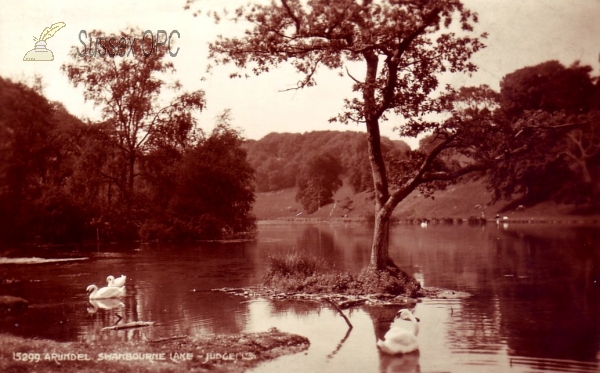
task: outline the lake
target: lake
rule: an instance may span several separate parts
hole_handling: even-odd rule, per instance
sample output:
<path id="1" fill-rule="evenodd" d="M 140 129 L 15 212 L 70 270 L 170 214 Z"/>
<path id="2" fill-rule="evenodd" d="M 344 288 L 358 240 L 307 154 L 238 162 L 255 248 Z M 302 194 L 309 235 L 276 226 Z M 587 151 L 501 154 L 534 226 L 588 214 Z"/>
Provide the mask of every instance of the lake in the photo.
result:
<path id="1" fill-rule="evenodd" d="M 517 224 L 472 226 L 466 225 L 392 226 L 389 253 L 398 266 L 417 278 L 423 285 L 470 292 L 475 296 L 462 300 L 426 300 L 417 304 L 413 311 L 420 320 L 419 352 L 399 357 L 389 357 L 378 350 L 375 341 L 386 333 L 398 307 L 360 307 L 345 311 L 354 327 L 350 332 L 342 318 L 330 307 L 313 303 L 242 298 L 210 290 L 223 287 L 241 287 L 261 283 L 269 255 L 297 250 L 319 255 L 336 268 L 357 272 L 369 263 L 372 228 L 367 225 L 335 223 L 260 225 L 256 243 L 204 243 L 189 245 L 104 245 L 84 248 L 66 247 L 4 252 L 0 261 L 0 293 L 23 297 L 30 302 L 29 310 L 22 315 L 0 319 L 0 332 L 60 341 L 135 340 L 163 338 L 178 335 L 265 331 L 273 327 L 308 337 L 312 345 L 306 352 L 282 357 L 255 368 L 252 372 L 545 372 L 598 372 L 600 368 L 600 228 L 559 224 L 547 225 Z M 90 303 L 85 290 L 90 283 L 105 287 L 108 274 L 127 275 L 127 295 L 120 301 Z M 139 320 L 157 322 L 155 327 L 103 332 L 103 327 Z M 19 263 L 19 258 L 53 259 L 88 258 L 81 260 L 31 264 Z"/>

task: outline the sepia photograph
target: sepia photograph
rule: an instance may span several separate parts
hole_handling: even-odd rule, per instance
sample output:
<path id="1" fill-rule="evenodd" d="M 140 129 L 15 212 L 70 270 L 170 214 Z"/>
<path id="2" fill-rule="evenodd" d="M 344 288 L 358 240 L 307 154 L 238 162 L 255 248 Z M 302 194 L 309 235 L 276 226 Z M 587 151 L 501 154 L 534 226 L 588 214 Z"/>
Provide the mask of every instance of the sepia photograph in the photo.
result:
<path id="1" fill-rule="evenodd" d="M 600 367 L 600 0 L 68 0 L 46 1 L 4 1 L 0 15 L 0 305 L 0 372 L 281 373 L 421 372 L 426 373 L 599 373 Z"/>

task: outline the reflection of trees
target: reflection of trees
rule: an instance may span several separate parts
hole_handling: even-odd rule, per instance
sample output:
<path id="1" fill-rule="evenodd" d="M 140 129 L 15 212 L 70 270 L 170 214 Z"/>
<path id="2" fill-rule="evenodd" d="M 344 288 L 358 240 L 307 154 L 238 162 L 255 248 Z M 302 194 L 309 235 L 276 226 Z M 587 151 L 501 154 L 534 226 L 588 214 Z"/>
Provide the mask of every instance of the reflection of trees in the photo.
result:
<path id="1" fill-rule="evenodd" d="M 321 257 L 335 259 L 335 254 L 334 239 L 329 227 L 321 225 L 314 226 L 313 224 L 306 226 L 297 240 L 298 250 L 310 252 L 312 254 Z"/>
<path id="2" fill-rule="evenodd" d="M 417 226 L 400 226 L 393 229 L 390 236 L 390 255 L 398 266 L 412 275 L 418 274 L 423 280 L 425 286 L 430 286 L 469 291 L 480 294 L 487 290 L 488 266 L 480 265 L 489 261 L 489 244 L 487 229 L 483 227 L 464 227 L 457 228 L 453 226 L 434 226 L 429 229 L 425 230 Z"/>
<path id="3" fill-rule="evenodd" d="M 113 269 L 128 275 L 127 295 L 123 300 L 124 306 L 121 323 L 136 321 L 152 321 L 156 323 L 155 327 L 101 332 L 102 327 L 114 325 L 116 321 L 113 310 L 100 310 L 88 316 L 88 322 L 82 326 L 82 333 L 89 342 L 100 339 L 119 340 L 128 340 L 153 339 L 185 334 L 190 335 L 210 333 L 237 333 L 243 330 L 246 321 L 247 305 L 242 303 L 241 298 L 209 291 L 215 288 L 244 286 L 249 284 L 248 278 L 254 275 L 254 259 L 245 245 L 237 244 L 225 245 L 216 243 L 193 247 L 145 247 L 143 253 L 136 257 L 119 258 L 109 265 Z M 90 263 L 89 273 L 106 273 L 107 261 L 96 261 Z"/>
<path id="4" fill-rule="evenodd" d="M 446 322 L 448 332 L 447 339 L 451 350 L 456 353 L 466 352 L 471 353 L 475 352 L 482 353 L 496 353 L 502 349 L 502 339 L 500 331 L 501 323 L 501 317 L 498 298 L 495 298 L 490 301 L 481 301 L 468 299 L 451 303 L 451 314 Z"/>
<path id="5" fill-rule="evenodd" d="M 259 276 L 269 254 L 301 247 L 323 256 L 337 267 L 355 272 L 368 262 L 371 234 L 367 227 L 326 224 L 319 226 L 298 225 L 261 229 L 258 243 L 225 245 L 213 244 L 196 247 L 144 247 L 137 255 L 107 254 L 92 260 L 78 263 L 8 268 L 5 278 L 43 280 L 33 283 L 25 281 L 0 284 L 1 292 L 30 299 L 30 310 L 17 318 L 0 320 L 0 329 L 14 334 L 64 340 L 140 340 L 143 336 L 153 339 L 181 334 L 216 333 L 236 333 L 245 330 L 253 316 L 260 330 L 267 330 L 276 315 L 304 318 L 318 317 L 322 305 L 303 302 L 269 302 L 270 317 L 261 308 L 251 315 L 251 306 L 240 298 L 208 291 L 223 286 L 239 287 L 261 282 Z M 444 309 L 440 337 L 454 354 L 477 352 L 493 354 L 507 343 L 511 355 L 535 358 L 548 357 L 569 359 L 594 360 L 599 349 L 600 321 L 600 294 L 595 283 L 600 277 L 599 229 L 542 227 L 512 224 L 506 231 L 493 226 L 479 227 L 431 226 L 426 230 L 412 226 L 394 226 L 391 233 L 390 255 L 402 268 L 421 273 L 427 286 L 438 286 L 474 292 L 477 296 L 463 301 L 439 301 Z M 85 287 L 95 281 L 101 286 L 107 274 L 128 274 L 128 283 L 121 323 L 136 321 L 156 321 L 159 326 L 122 331 L 99 331 L 117 321 L 112 311 L 99 309 L 95 314 L 88 314 Z M 378 309 L 364 307 L 373 320 L 375 337 L 383 338 L 398 307 Z M 381 370 L 414 363 L 381 355 Z M 345 326 L 340 317 L 340 331 L 328 353 L 344 338 Z M 356 338 L 351 335 L 346 345 Z"/>
<path id="6" fill-rule="evenodd" d="M 596 248 L 600 232 L 597 228 L 540 227 L 513 224 L 506 230 L 488 226 L 482 229 L 437 226 L 425 233 L 416 227 L 408 226 L 396 227 L 397 233 L 391 235 L 391 254 L 395 262 L 405 269 L 415 266 L 421 269 L 426 286 L 436 286 L 473 292 L 477 297 L 456 302 L 448 329 L 449 344 L 455 352 L 484 349 L 498 351 L 505 335 L 512 355 L 586 360 L 595 359 L 599 349 L 600 321 L 597 316 L 600 312 L 600 296 L 594 283 L 600 276 L 600 253 Z"/>
<path id="7" fill-rule="evenodd" d="M 324 224 L 320 224 L 281 226 L 274 227 L 264 227 L 259 230 L 259 240 L 261 250 L 256 251 L 257 255 L 263 253 L 257 261 L 266 261 L 267 254 L 264 252 L 277 253 L 283 253 L 296 250 L 315 255 L 323 259 L 331 265 L 351 272 L 356 273 L 368 264 L 370 256 L 370 248 L 372 237 L 372 229 L 361 225 Z M 257 277 L 261 276 L 265 270 L 264 266 L 259 266 L 261 272 Z"/>
<path id="8" fill-rule="evenodd" d="M 76 340 L 79 334 L 79 325 L 75 320 L 86 315 L 85 304 L 87 298 L 83 301 L 77 298 L 74 293 L 80 290 L 72 290 L 73 282 L 73 277 L 66 277 L 64 273 L 69 273 L 80 268 L 81 263 L 73 263 L 26 265 L 2 266 L 0 274 L 0 280 L 11 280 L 0 284 L 0 294 L 6 294 L 21 297 L 29 301 L 29 307 L 23 314 L 0 317 L 0 331 L 24 337 L 35 337 L 63 341 L 71 341 Z M 48 257 L 47 251 L 37 250 L 27 251 L 26 255 Z M 85 286 L 81 291 L 85 292 Z"/>
<path id="9" fill-rule="evenodd" d="M 269 302 L 270 313 L 277 314 L 292 313 L 298 316 L 307 316 L 314 313 L 320 314 L 322 308 L 324 304 L 320 304 L 315 302 L 297 301 L 290 300 L 282 301 L 273 300 Z"/>
<path id="10" fill-rule="evenodd" d="M 598 242 L 598 229 L 566 228 L 552 232 L 523 229 L 516 232 L 506 231 L 497 242 L 496 251 L 497 264 L 493 286 L 502 301 L 500 305 L 503 333 L 508 336 L 508 345 L 514 354 L 524 356 L 547 357 L 590 361 L 596 359 L 599 348 L 600 322 L 598 316 L 600 312 L 599 294 L 593 285 L 593 280 L 598 278 L 598 270 L 600 263 L 599 253 L 591 243 Z"/>
<path id="11" fill-rule="evenodd" d="M 322 258 L 335 267 L 353 272 L 357 272 L 369 263 L 370 255 L 369 250 L 372 238 L 372 234 L 362 235 L 356 231 L 362 231 L 361 227 L 354 227 L 331 224 L 322 224 L 318 225 L 309 225 L 304 228 L 298 238 L 296 246 L 299 250 L 307 252 Z M 365 230 L 366 233 L 371 230 Z"/>
<path id="12" fill-rule="evenodd" d="M 0 333 L 8 333 L 28 338 L 39 338 L 56 340 L 61 341 L 71 341 L 76 340 L 79 333 L 78 323 L 72 321 L 83 315 L 80 311 L 81 304 L 59 304 L 55 303 L 41 304 L 34 301 L 30 301 L 30 305 L 28 309 L 23 312 L 16 315 L 3 315 L 0 319 Z"/>

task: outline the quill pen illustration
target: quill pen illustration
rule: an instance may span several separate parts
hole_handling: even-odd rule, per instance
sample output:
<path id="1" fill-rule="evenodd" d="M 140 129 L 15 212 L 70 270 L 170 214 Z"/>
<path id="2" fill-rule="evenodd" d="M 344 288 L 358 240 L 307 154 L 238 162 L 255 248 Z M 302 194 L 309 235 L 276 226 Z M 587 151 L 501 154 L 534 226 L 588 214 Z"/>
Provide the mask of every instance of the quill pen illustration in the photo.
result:
<path id="1" fill-rule="evenodd" d="M 41 34 L 39 39 L 37 40 L 44 41 L 45 41 L 52 37 L 54 34 L 62 28 L 66 26 L 67 25 L 63 22 L 57 22 L 48 27 L 45 28 Z"/>
<path id="2" fill-rule="evenodd" d="M 54 61 L 54 56 L 52 51 L 46 48 L 47 40 L 54 36 L 55 33 L 67 25 L 63 22 L 57 22 L 48 27 L 45 28 L 40 35 L 39 39 L 34 36 L 33 38 L 35 42 L 35 48 L 31 50 L 24 56 L 23 61 Z"/>

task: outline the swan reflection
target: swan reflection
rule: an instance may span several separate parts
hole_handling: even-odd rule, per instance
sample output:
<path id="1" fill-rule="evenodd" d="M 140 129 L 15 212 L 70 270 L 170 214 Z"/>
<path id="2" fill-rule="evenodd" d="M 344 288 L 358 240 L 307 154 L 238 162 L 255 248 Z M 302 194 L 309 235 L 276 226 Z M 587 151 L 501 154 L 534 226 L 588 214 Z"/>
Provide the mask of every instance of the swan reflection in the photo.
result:
<path id="1" fill-rule="evenodd" d="M 98 309 L 107 310 L 111 310 L 120 308 L 125 307 L 125 304 L 118 299 L 95 299 L 97 300 L 90 299 L 89 303 L 91 304 L 91 307 L 88 307 L 88 313 L 97 313 Z"/>
<path id="2" fill-rule="evenodd" d="M 418 350 L 411 353 L 400 355 L 390 355 L 386 353 L 380 353 L 380 372 L 391 373 L 398 373 L 417 372 L 421 372 L 419 362 L 420 354 Z"/>

